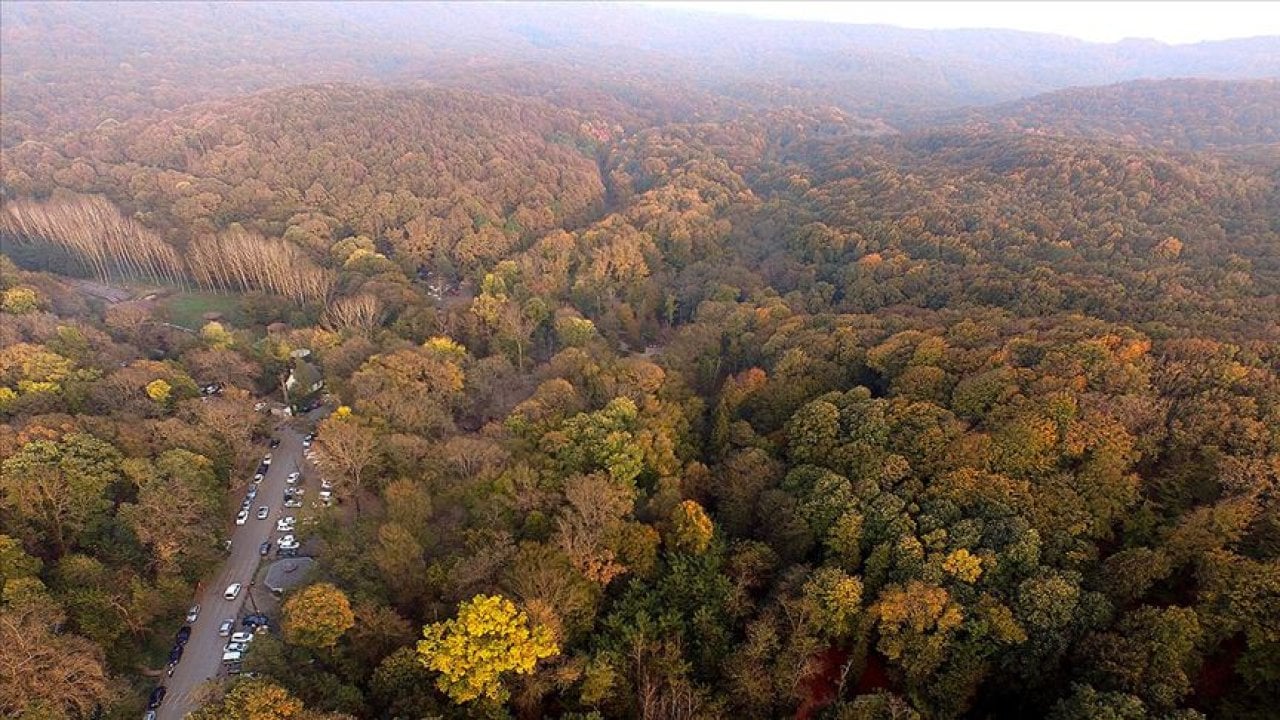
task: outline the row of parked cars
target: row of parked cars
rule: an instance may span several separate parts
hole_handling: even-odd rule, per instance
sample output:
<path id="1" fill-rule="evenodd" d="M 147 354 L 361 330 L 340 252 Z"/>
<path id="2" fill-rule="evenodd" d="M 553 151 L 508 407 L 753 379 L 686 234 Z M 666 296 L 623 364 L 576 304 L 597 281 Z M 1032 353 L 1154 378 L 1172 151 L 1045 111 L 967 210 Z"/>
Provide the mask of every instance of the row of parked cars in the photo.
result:
<path id="1" fill-rule="evenodd" d="M 267 453 L 258 467 L 251 483 L 242 502 L 235 521 L 237 525 L 244 525 L 249 517 L 253 502 L 257 496 L 259 487 L 270 467 L 272 460 L 272 453 Z M 269 514 L 268 506 L 259 506 L 257 513 L 258 519 L 265 520 Z M 280 441 L 272 439 L 272 448 L 277 447 Z"/>

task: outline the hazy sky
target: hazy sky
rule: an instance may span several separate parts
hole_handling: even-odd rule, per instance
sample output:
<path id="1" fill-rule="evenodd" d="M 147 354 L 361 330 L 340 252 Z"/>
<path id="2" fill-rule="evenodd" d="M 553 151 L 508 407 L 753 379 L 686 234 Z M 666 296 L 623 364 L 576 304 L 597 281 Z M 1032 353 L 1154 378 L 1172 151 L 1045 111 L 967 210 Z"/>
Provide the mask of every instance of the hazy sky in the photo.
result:
<path id="1" fill-rule="evenodd" d="M 1263 35 L 1280 35 L 1280 2 L 814 2 L 683 2 L 651 3 L 695 10 L 744 14 L 769 18 L 891 25 L 914 28 L 1003 28 L 1052 33 L 1098 42 L 1112 42 L 1126 38 L 1151 38 L 1169 43 L 1184 43 Z"/>

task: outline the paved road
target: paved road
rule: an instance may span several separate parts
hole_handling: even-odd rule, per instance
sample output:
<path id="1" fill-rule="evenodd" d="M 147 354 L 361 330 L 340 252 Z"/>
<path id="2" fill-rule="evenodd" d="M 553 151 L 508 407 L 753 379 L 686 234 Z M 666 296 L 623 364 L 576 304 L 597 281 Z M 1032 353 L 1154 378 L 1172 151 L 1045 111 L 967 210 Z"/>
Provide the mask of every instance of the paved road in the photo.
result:
<path id="1" fill-rule="evenodd" d="M 250 595 L 256 598 L 269 592 L 261 586 L 250 587 L 261 560 L 258 546 L 270 537 L 276 539 L 280 535 L 274 532 L 276 519 L 282 516 L 282 500 L 288 474 L 302 469 L 304 460 L 301 434 L 285 425 L 275 435 L 282 443 L 272 453 L 273 461 L 252 504 L 250 516 L 245 525 L 233 526 L 231 554 L 220 570 L 205 583 L 196 600 L 202 606 L 199 618 L 192 626 L 192 634 L 172 678 L 167 678 L 167 696 L 157 714 L 157 720 L 179 720 L 197 708 L 200 686 L 219 675 L 222 653 L 226 640 L 217 634 L 222 620 L 235 618 L 237 631 L 242 630 L 239 620 L 242 614 L 252 610 Z M 225 601 L 223 594 L 227 586 L 237 582 L 245 586 L 235 601 Z M 272 509 L 267 520 L 257 520 L 257 508 L 263 505 Z"/>

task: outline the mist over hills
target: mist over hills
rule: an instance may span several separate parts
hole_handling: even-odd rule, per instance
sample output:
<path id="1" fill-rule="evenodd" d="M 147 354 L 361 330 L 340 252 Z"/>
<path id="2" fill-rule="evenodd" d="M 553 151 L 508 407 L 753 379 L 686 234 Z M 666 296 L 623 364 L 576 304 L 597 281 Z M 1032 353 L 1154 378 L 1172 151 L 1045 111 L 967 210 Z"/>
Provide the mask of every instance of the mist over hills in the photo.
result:
<path id="1" fill-rule="evenodd" d="M 573 83 L 579 103 L 587 91 L 640 112 L 663 114 L 661 96 L 676 89 L 707 95 L 694 112 L 721 118 L 742 106 L 825 104 L 875 116 L 1005 101 L 1071 86 L 1107 84 L 1137 78 L 1193 77 L 1238 78 L 1280 76 L 1280 38 L 1257 38 L 1174 46 L 1147 41 L 1095 44 L 1057 36 L 998 30 L 922 31 L 888 27 L 775 21 L 671 11 L 650 7 L 577 3 L 540 5 L 365 3 L 95 3 L 82 5 L 5 3 L 0 38 L 6 46 L 3 96 L 7 108 L 3 144 L 37 133 L 93 125 L 108 117 L 152 109 L 172 109 L 186 102 L 292 84 L 338 80 L 401 83 L 427 81 L 565 98 L 564 82 Z"/>
<path id="2" fill-rule="evenodd" d="M 1280 38 L 1174 46 L 1140 40 L 1098 45 L 1044 34 L 783 22 L 606 4 L 221 3 L 52 3 L 0 2 L 0 716 L 44 720 L 129 720 L 155 708 L 162 720 L 544 719 L 571 720 L 1273 720 L 1280 701 Z M 277 573 L 296 586 L 262 593 Z"/>

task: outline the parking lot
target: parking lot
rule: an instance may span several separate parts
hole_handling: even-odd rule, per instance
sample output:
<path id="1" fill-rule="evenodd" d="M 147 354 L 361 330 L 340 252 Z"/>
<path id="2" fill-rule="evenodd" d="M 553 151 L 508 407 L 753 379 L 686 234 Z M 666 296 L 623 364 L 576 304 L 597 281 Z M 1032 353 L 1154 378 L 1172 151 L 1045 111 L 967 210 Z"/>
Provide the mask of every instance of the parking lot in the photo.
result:
<path id="1" fill-rule="evenodd" d="M 244 477 L 239 488 L 247 503 L 236 508 L 231 534 L 231 548 L 224 566 L 198 589 L 194 602 L 200 606 L 194 621 L 181 625 L 183 618 L 175 618 L 175 634 L 181 626 L 191 629 L 170 676 L 164 680 L 165 696 L 156 711 L 156 720 L 178 720 L 198 707 L 205 696 L 204 685 L 220 681 L 236 668 L 233 654 L 239 646 L 242 658 L 253 642 L 244 635 L 235 638 L 243 641 L 228 648 L 232 634 L 253 631 L 243 623 L 246 617 L 265 613 L 273 625 L 278 624 L 278 600 L 259 580 L 268 564 L 280 556 L 295 556 L 304 550 L 299 542 L 285 539 L 299 533 L 306 518 L 313 516 L 312 502 L 318 502 L 320 484 L 307 473 L 303 432 L 285 425 L 275 433 L 279 446 L 262 451 L 271 453 L 271 462 L 258 482 Z M 285 508 L 286 491 L 305 491 Z M 233 584 L 241 586 L 232 598 L 226 593 Z M 291 516 L 296 519 L 291 526 L 281 520 Z"/>

